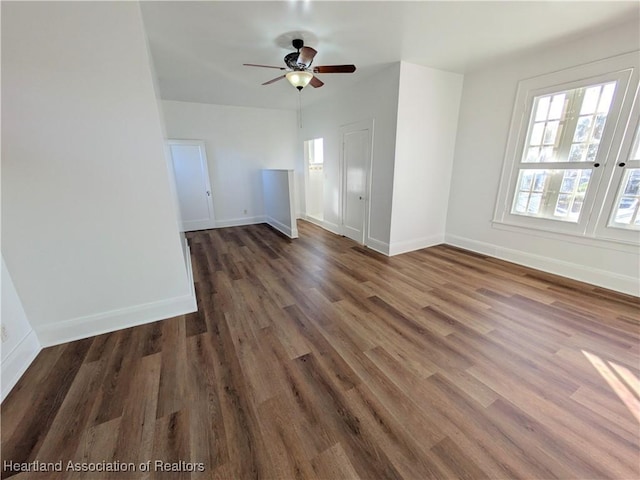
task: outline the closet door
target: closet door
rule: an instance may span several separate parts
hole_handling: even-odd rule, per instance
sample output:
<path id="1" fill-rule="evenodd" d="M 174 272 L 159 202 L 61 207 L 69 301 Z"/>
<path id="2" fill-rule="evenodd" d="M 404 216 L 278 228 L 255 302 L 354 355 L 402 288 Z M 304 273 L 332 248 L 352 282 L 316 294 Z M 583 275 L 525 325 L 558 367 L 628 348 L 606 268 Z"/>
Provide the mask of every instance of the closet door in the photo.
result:
<path id="1" fill-rule="evenodd" d="M 215 224 L 213 201 L 208 171 L 204 142 L 200 141 L 180 140 L 169 140 L 169 145 L 178 198 L 183 230 L 190 231 L 214 228 Z"/>

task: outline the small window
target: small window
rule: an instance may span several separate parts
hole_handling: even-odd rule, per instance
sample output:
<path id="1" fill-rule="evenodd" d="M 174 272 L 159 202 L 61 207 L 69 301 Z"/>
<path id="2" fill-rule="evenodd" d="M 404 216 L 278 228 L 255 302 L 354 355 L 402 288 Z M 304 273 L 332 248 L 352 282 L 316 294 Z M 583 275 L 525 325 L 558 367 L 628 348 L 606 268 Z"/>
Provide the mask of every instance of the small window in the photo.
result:
<path id="1" fill-rule="evenodd" d="M 307 157 L 309 165 L 323 164 L 323 138 L 318 138 L 314 139 L 305 141 L 305 150 Z"/>

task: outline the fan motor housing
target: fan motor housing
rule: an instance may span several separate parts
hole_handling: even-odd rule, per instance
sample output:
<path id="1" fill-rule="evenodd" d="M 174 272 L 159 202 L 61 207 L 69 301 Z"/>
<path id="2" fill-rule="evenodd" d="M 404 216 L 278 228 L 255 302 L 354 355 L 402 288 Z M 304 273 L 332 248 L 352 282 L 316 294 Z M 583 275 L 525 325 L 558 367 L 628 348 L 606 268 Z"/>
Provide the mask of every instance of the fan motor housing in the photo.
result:
<path id="1" fill-rule="evenodd" d="M 297 63 L 300 54 L 297 52 L 293 52 L 288 54 L 284 57 L 284 61 L 287 66 L 293 70 L 304 70 L 305 66 Z"/>

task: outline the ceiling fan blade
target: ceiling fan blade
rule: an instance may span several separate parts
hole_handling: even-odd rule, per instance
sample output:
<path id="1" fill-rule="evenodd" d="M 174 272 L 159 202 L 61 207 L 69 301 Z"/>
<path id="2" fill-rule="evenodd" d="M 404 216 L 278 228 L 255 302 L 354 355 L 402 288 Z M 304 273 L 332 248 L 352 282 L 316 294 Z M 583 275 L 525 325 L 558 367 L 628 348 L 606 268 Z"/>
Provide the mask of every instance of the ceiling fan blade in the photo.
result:
<path id="1" fill-rule="evenodd" d="M 318 66 L 313 68 L 313 73 L 353 73 L 356 69 L 355 65 L 332 65 L 330 66 Z"/>
<path id="2" fill-rule="evenodd" d="M 320 79 L 315 76 L 310 80 L 309 84 L 313 87 L 316 88 L 322 87 L 325 84 Z"/>
<path id="3" fill-rule="evenodd" d="M 286 75 L 282 75 L 282 76 L 277 77 L 264 83 L 261 84 L 263 85 L 268 85 L 280 80 L 286 77 Z"/>
<path id="4" fill-rule="evenodd" d="M 258 67 L 267 68 L 277 69 L 281 70 L 285 70 L 287 68 L 283 67 L 271 66 L 266 65 L 254 64 L 246 64 L 245 62 L 244 66 Z"/>
<path id="5" fill-rule="evenodd" d="M 313 48 L 305 46 L 301 48 L 300 53 L 297 60 L 297 63 L 304 66 L 309 67 L 313 60 L 313 59 L 318 52 Z"/>

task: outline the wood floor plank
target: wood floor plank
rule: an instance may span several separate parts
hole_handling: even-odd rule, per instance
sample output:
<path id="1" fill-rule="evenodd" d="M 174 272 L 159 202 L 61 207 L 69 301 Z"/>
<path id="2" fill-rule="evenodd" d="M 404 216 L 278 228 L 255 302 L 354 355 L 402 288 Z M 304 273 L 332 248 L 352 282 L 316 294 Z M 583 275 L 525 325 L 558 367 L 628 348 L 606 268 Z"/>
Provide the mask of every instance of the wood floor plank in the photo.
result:
<path id="1" fill-rule="evenodd" d="M 289 420 L 289 413 L 281 408 L 287 402 L 280 396 L 271 398 L 260 405 L 258 411 L 261 432 L 266 442 L 269 446 L 268 452 L 271 462 L 274 467 L 274 478 L 288 478 L 295 479 L 300 478 L 317 479 L 316 474 L 312 466 L 308 453 L 303 447 L 298 433 Z"/>
<path id="2" fill-rule="evenodd" d="M 158 419 L 155 423 L 154 441 L 153 445 L 152 462 L 154 465 L 150 477 L 152 479 L 165 479 L 188 480 L 191 478 L 191 473 L 182 468 L 177 471 L 173 471 L 171 464 L 179 464 L 182 462 L 189 462 L 191 457 L 190 452 L 190 437 L 189 432 L 190 428 L 189 415 L 189 410 L 180 410 L 168 414 Z M 162 463 L 162 468 L 156 468 L 155 464 L 156 459 Z"/>
<path id="3" fill-rule="evenodd" d="M 110 462 L 117 458 L 115 454 L 118 443 L 118 439 L 120 431 L 121 421 L 120 417 L 115 419 L 87 428 L 79 440 L 78 449 L 74 459 L 68 459 L 81 464 L 98 464 L 104 462 Z M 102 472 L 84 472 L 79 469 L 62 477 L 72 480 L 103 480 L 123 475 L 114 471 L 112 475 Z"/>
<path id="4" fill-rule="evenodd" d="M 161 368 L 161 354 L 146 355 L 137 363 L 132 383 L 135 394 L 128 396 L 123 410 L 117 444 L 114 456 L 124 462 L 133 462 L 138 464 L 150 458 L 153 451 L 155 422 L 156 422 Z"/>
<path id="5" fill-rule="evenodd" d="M 30 386 L 36 391 L 35 400 L 22 418 L 22 423 L 9 438 L 2 437 L 2 458 L 18 463 L 33 461 L 37 459 L 38 450 L 44 441 L 66 396 L 74 381 L 76 376 L 91 345 L 93 339 L 87 339 L 64 345 L 62 354 L 54 365 L 45 381 L 40 384 Z M 8 477 L 13 470 L 3 468 L 3 478 Z"/>
<path id="6" fill-rule="evenodd" d="M 62 458 L 69 458 L 75 453 L 80 437 L 90 420 L 90 415 L 96 396 L 97 387 L 104 377 L 104 373 L 97 362 L 81 364 L 77 375 L 48 431 L 47 435 L 38 451 L 38 458 L 46 462 L 55 462 Z"/>
<path id="7" fill-rule="evenodd" d="M 222 408 L 218 390 L 218 381 L 213 368 L 202 368 L 203 365 L 212 365 L 215 360 L 212 343 L 207 333 L 188 338 L 187 351 L 189 359 L 188 370 L 189 377 L 188 390 L 188 395 L 190 399 L 190 443 L 191 461 L 195 463 L 202 463 L 207 466 L 209 473 L 226 463 L 229 459 Z"/>
<path id="8" fill-rule="evenodd" d="M 18 427 L 24 427 L 25 415 L 33 415 L 33 407 L 37 404 L 39 396 L 44 392 L 40 389 L 34 389 L 31 385 L 43 385 L 49 376 L 66 348 L 66 344 L 53 347 L 42 350 L 6 398 L 1 407 L 2 418 L 1 427 L 3 456 L 5 452 L 5 442 L 15 434 Z"/>
<path id="9" fill-rule="evenodd" d="M 186 398 L 186 336 L 184 316 L 179 316 L 163 322 L 160 380 L 156 415 L 158 419 L 184 409 Z"/>
<path id="10" fill-rule="evenodd" d="M 390 258 L 303 221 L 298 222 L 299 238 L 292 241 L 264 224 L 188 232 L 198 312 L 44 349 L 1 406 L 2 460 L 17 462 L 45 461 L 152 464 L 149 472 L 24 472 L 15 466 L 3 469 L 2 478 L 58 480 L 245 479 L 553 479 L 640 479 L 640 299 L 443 244 Z M 178 467 L 171 472 L 156 468 L 155 460 Z"/>
<path id="11" fill-rule="evenodd" d="M 338 443 L 319 454 L 311 461 L 318 478 L 325 479 L 344 479 L 359 480 L 360 478 L 341 445 Z"/>
<path id="12" fill-rule="evenodd" d="M 293 428 L 297 431 L 300 441 L 309 457 L 320 454 L 338 441 L 338 435 L 330 427 L 325 420 L 322 405 L 318 406 L 314 400 L 314 392 L 308 387 L 308 383 L 299 370 L 294 362 L 290 360 L 276 337 L 271 333 L 270 329 L 265 329 L 262 339 L 265 345 L 279 362 L 279 367 L 282 371 L 285 382 L 285 389 L 281 396 L 282 400 L 280 408 L 287 412 L 291 418 L 297 419 L 293 424 Z"/>

